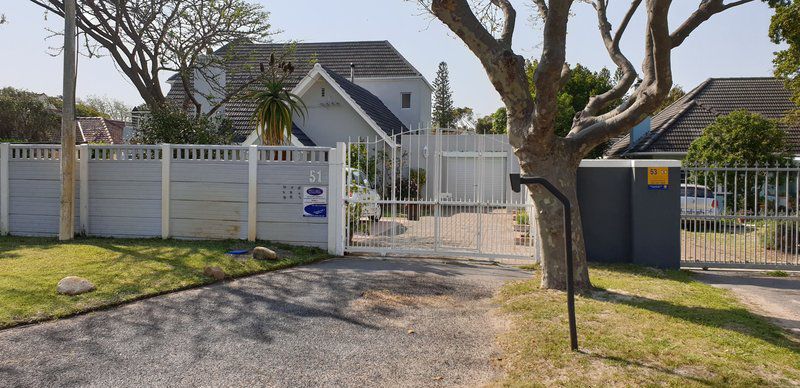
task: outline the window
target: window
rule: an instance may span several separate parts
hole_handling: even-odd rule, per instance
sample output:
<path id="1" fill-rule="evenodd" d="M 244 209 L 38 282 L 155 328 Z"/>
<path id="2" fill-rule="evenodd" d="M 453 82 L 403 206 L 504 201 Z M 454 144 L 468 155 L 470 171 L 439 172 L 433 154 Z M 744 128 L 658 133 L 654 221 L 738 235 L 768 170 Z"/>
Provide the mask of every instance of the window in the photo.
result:
<path id="1" fill-rule="evenodd" d="M 401 96 L 402 97 L 401 108 L 404 109 L 410 109 L 411 107 L 411 93 L 402 93 Z"/>

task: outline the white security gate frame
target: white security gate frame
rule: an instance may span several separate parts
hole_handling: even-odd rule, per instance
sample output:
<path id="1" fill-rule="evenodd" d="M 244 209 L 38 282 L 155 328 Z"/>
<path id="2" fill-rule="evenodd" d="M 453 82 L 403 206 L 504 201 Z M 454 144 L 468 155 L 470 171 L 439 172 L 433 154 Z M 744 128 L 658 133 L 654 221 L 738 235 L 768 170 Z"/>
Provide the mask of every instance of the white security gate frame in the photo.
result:
<path id="1" fill-rule="evenodd" d="M 795 165 L 779 166 L 722 166 L 684 165 L 682 169 L 681 190 L 681 265 L 685 267 L 699 267 L 800 270 L 800 167 Z"/>
<path id="2" fill-rule="evenodd" d="M 508 186 L 508 173 L 517 171 L 509 144 L 488 135 L 459 135 L 421 129 L 395 134 L 388 138 L 361 138 L 338 144 L 331 154 L 331 193 L 342 198 L 341 206 L 334 206 L 331 220 L 342 220 L 330 226 L 329 232 L 338 237 L 329 248 L 339 254 L 350 253 L 458 257 L 469 257 L 520 262 L 538 261 L 538 247 L 536 238 L 532 204 L 527 193 L 513 194 L 509 187 L 503 190 L 502 198 L 485 197 L 486 159 L 504 156 L 506 161 L 502 180 Z M 463 187 L 461 193 L 472 192 L 472 196 L 461 198 L 452 194 L 453 182 L 446 180 L 445 158 L 464 157 L 473 167 L 477 177 L 473 187 Z M 365 175 L 369 184 L 355 182 Z"/>

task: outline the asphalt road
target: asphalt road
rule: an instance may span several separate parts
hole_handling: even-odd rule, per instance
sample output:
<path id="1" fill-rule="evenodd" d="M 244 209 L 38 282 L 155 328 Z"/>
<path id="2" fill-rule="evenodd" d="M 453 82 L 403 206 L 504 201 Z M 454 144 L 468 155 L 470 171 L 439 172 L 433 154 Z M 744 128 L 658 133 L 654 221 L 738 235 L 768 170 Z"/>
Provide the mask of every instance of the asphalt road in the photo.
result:
<path id="1" fill-rule="evenodd" d="M 770 277 L 758 272 L 736 271 L 695 271 L 697 279 L 712 285 L 730 290 L 753 311 L 770 319 L 782 327 L 800 337 L 800 275 L 794 274 L 788 277 Z"/>
<path id="2" fill-rule="evenodd" d="M 494 339 L 504 322 L 493 313 L 492 293 L 506 281 L 531 275 L 513 268 L 436 260 L 347 258 L 331 260 L 304 267 L 280 271 L 145 300 L 108 310 L 48 323 L 0 331 L 0 386 L 293 386 L 472 386 L 484 384 L 497 377 L 492 360 L 498 357 Z"/>

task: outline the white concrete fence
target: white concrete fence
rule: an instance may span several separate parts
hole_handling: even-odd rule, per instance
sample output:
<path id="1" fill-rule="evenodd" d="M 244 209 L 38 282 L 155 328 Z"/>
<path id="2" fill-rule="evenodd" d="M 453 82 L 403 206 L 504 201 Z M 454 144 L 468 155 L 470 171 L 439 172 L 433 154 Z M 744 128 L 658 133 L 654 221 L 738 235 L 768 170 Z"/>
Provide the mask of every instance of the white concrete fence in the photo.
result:
<path id="1" fill-rule="evenodd" d="M 333 253 L 342 253 L 343 217 L 342 203 L 344 192 L 344 145 L 334 149 L 319 147 L 208 146 L 200 145 L 85 145 L 77 146 L 76 232 L 89 236 L 126 237 L 152 237 L 194 239 L 257 239 L 326 248 Z M 0 147 L 0 233 L 27 236 L 56 236 L 58 232 L 60 180 L 59 160 L 60 146 L 2 143 Z M 313 202 L 304 191 L 310 188 L 321 188 L 327 198 L 327 216 L 304 214 L 305 203 Z M 331 176 L 335 177 L 329 186 Z"/>

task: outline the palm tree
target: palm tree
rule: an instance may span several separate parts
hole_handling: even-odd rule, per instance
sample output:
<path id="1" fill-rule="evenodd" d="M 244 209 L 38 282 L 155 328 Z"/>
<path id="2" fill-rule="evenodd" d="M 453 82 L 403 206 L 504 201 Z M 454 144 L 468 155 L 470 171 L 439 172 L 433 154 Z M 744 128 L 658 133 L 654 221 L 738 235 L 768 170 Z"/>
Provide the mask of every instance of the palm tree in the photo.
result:
<path id="1" fill-rule="evenodd" d="M 299 96 L 288 91 L 285 86 L 285 80 L 295 70 L 291 62 L 282 62 L 276 67 L 274 54 L 270 55 L 270 75 L 263 90 L 255 91 L 247 95 L 249 99 L 255 101 L 256 107 L 252 119 L 256 125 L 256 129 L 264 145 L 282 145 L 290 143 L 294 116 L 299 115 L 304 119 L 307 112 L 306 106 Z M 260 71 L 265 71 L 263 63 Z M 279 77 L 278 70 L 282 73 Z"/>

